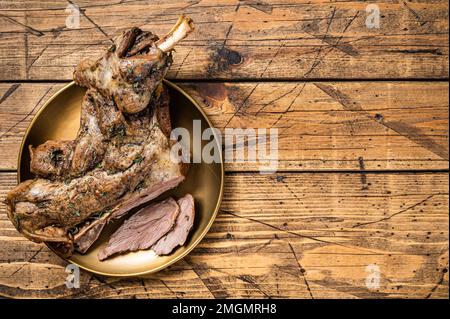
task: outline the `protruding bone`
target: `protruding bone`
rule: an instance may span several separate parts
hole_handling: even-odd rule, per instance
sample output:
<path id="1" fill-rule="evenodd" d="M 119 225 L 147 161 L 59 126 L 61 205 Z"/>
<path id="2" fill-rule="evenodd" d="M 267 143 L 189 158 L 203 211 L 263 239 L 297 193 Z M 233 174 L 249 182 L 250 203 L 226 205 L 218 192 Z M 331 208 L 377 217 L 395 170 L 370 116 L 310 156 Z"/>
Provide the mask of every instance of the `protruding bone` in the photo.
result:
<path id="1" fill-rule="evenodd" d="M 194 27 L 192 19 L 182 14 L 170 32 L 156 42 L 156 46 L 161 50 L 165 52 L 172 50 L 175 45 L 184 38 L 190 33 L 194 30 Z"/>

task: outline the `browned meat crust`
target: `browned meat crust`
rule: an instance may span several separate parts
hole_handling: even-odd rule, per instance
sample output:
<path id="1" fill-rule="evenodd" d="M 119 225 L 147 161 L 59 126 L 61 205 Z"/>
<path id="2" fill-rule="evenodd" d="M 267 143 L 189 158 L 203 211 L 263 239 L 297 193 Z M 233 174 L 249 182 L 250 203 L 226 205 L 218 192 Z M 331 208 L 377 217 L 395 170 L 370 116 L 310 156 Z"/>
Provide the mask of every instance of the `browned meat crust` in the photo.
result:
<path id="1" fill-rule="evenodd" d="M 177 186 L 184 178 L 182 165 L 171 162 L 169 136 L 171 128 L 169 109 L 169 96 L 161 81 L 171 62 L 170 50 L 160 50 L 155 41 L 159 39 L 152 33 L 133 28 L 116 38 L 115 45 L 101 58 L 93 63 L 89 61 L 81 61 L 74 74 L 75 81 L 89 88 L 83 101 L 79 131 L 74 141 L 49 141 L 36 147 L 30 147 L 31 169 L 38 177 L 20 184 L 9 192 L 6 199 L 8 217 L 17 229 L 30 239 L 37 242 L 53 242 L 55 247 L 59 247 L 70 255 L 75 241 L 76 248 L 83 252 L 95 241 L 107 221 L 123 215 L 131 209 L 152 199 L 167 190 Z M 167 48 L 167 41 L 157 43 Z"/>

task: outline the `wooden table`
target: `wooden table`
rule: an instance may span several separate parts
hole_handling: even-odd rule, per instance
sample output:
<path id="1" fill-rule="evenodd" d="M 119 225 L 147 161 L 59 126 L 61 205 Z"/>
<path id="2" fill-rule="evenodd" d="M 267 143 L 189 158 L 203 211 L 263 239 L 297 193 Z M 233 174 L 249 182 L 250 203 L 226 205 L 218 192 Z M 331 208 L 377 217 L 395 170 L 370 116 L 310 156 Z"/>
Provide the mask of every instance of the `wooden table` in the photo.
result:
<path id="1" fill-rule="evenodd" d="M 276 127 L 279 131 L 279 172 L 271 175 L 260 175 L 255 164 L 227 164 L 223 204 L 213 227 L 197 248 L 186 258 L 165 270 L 144 278 L 121 279 L 105 278 L 82 272 L 80 289 L 67 289 L 64 284 L 66 264 L 42 245 L 29 242 L 16 231 L 6 216 L 4 203 L 0 204 L 0 295 L 12 297 L 91 297 L 148 298 L 221 297 L 357 298 L 448 298 L 448 198 L 449 185 L 448 118 L 449 113 L 448 82 L 448 4 L 446 0 L 376 1 L 380 11 L 380 28 L 367 28 L 367 3 L 360 1 L 293 0 L 89 1 L 69 1 L 81 8 L 79 29 L 66 27 L 68 1 L 0 1 L 0 199 L 16 184 L 17 156 L 23 133 L 39 107 L 71 78 L 73 67 L 84 57 L 94 57 L 106 48 L 112 36 L 122 28 L 136 25 L 163 35 L 183 11 L 194 19 L 198 31 L 177 47 L 169 77 L 194 96 L 217 127 Z M 367 285 L 374 271 L 380 274 L 379 285 Z"/>

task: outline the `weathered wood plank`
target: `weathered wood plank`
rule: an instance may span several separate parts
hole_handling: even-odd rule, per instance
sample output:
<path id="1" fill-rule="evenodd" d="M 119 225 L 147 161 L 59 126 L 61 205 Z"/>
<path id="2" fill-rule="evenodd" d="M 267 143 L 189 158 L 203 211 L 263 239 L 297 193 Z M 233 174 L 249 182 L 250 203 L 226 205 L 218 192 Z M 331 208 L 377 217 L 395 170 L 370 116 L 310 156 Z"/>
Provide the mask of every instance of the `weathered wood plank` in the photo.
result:
<path id="1" fill-rule="evenodd" d="M 279 128 L 279 170 L 381 170 L 448 169 L 448 82 L 296 82 L 282 83 L 276 82 L 246 83 L 192 83 L 180 83 L 201 105 L 217 128 L 222 130 L 226 127 L 233 128 Z M 0 169 L 16 169 L 18 152 L 23 135 L 34 114 L 44 102 L 64 84 L 58 83 L 2 83 L 0 87 L 0 150 L 1 158 Z M 230 163 L 226 165 L 227 171 L 240 170 L 258 170 L 260 163 Z"/>
<path id="2" fill-rule="evenodd" d="M 371 173 L 363 176 L 357 173 L 287 173 L 283 175 L 227 174 L 224 198 L 218 218 L 207 236 L 188 257 L 162 272 L 140 279 L 106 279 L 83 272 L 80 290 L 65 289 L 65 263 L 44 247 L 24 239 L 6 218 L 3 200 L 6 192 L 16 184 L 15 173 L 0 173 L 0 295 L 15 297 L 108 297 L 129 298 L 220 297 L 355 298 L 448 298 L 448 173 Z M 369 289 L 365 284 L 368 274 L 367 265 L 379 267 L 381 278 L 379 288 Z"/>
<path id="3" fill-rule="evenodd" d="M 244 78 L 260 79 L 277 78 L 297 79 L 312 78 L 328 79 L 343 78 L 351 79 L 398 78 L 448 78 L 448 2 L 444 0 L 407 2 L 401 1 L 377 1 L 380 11 L 380 28 L 367 28 L 366 23 L 368 2 L 355 0 L 336 2 L 317 0 L 298 2 L 288 0 L 274 1 L 201 0 L 197 1 L 103 1 L 93 3 L 89 1 L 72 1 L 82 8 L 79 28 L 71 29 L 66 25 L 68 1 L 0 1 L 0 58 L 2 69 L 0 80 L 46 79 L 50 80 L 71 78 L 74 65 L 84 57 L 95 57 L 107 47 L 110 38 L 120 30 L 132 26 L 138 26 L 163 34 L 168 31 L 178 16 L 183 12 L 189 14 L 196 21 L 197 31 L 176 48 L 175 61 L 168 78 L 188 79 L 209 78 L 235 79 Z"/>

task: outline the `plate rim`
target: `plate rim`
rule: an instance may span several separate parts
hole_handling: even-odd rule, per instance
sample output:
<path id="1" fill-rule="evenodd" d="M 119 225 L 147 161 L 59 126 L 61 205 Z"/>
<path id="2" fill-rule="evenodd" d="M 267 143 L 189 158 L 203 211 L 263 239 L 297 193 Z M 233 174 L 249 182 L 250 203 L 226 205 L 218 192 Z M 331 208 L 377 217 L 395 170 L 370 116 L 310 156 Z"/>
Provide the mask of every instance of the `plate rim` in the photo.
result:
<path id="1" fill-rule="evenodd" d="M 43 242 L 48 248 L 60 258 L 67 262 L 71 263 L 88 272 L 104 276 L 113 277 L 135 277 L 155 273 L 177 262 L 189 254 L 200 242 L 209 231 L 216 218 L 223 198 L 225 173 L 224 168 L 223 155 L 221 149 L 219 153 L 220 159 L 220 179 L 221 177 L 219 195 L 214 211 L 205 228 L 195 241 L 178 256 L 151 270 L 132 273 L 125 273 L 121 274 L 115 273 L 110 273 L 96 270 L 79 264 L 69 258 L 65 258 L 59 254 L 50 246 L 47 243 Z M 66 90 L 75 85 L 78 85 L 73 81 L 71 81 L 56 92 L 41 106 L 32 119 L 24 133 L 20 146 L 17 165 L 17 182 L 20 183 L 21 177 L 21 164 L 23 152 L 25 146 L 25 142 L 30 132 L 30 131 L 37 119 L 45 109 L 55 98 Z M 186 98 L 188 99 L 203 116 L 210 127 L 214 127 L 206 114 L 198 103 L 192 97 L 176 84 L 165 79 L 163 79 L 163 83 L 182 94 Z M 212 130 L 215 141 L 220 145 L 218 137 L 214 129 Z"/>

